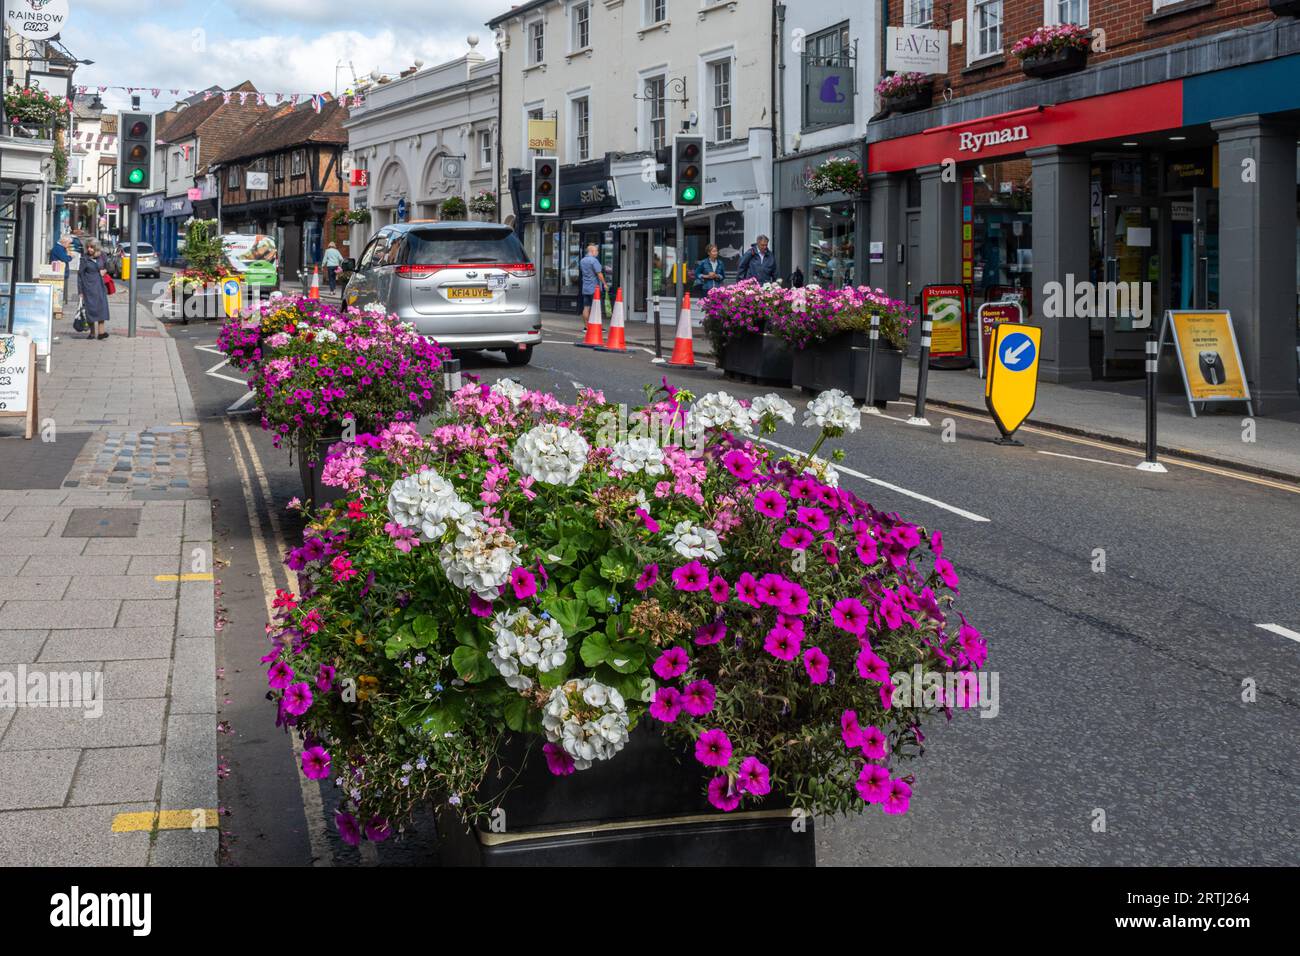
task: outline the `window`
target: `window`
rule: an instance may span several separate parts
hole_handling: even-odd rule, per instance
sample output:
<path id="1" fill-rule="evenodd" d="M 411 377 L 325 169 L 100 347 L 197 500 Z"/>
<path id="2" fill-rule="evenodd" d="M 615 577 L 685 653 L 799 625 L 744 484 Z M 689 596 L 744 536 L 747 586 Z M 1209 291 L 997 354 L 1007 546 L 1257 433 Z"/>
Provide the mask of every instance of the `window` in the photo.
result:
<path id="1" fill-rule="evenodd" d="M 648 26 L 664 22 L 667 18 L 667 0 L 645 0 L 644 13 L 644 24 Z"/>
<path id="2" fill-rule="evenodd" d="M 529 25 L 529 65 L 541 64 L 545 57 L 545 22 L 541 20 L 536 20 Z"/>
<path id="3" fill-rule="evenodd" d="M 171 154 L 170 171 L 170 175 L 173 179 L 179 174 L 180 152 L 176 151 Z"/>
<path id="4" fill-rule="evenodd" d="M 849 25 L 845 23 L 813 35 L 805 40 L 805 56 L 812 65 L 833 66 L 847 65 L 851 46 L 849 35 Z"/>
<path id="5" fill-rule="evenodd" d="M 1089 16 L 1089 0 L 1045 0 L 1046 5 L 1044 23 L 1051 25 L 1072 23 L 1082 25 L 1087 25 Z"/>
<path id="6" fill-rule="evenodd" d="M 578 162 L 587 161 L 590 157 L 590 119 L 589 100 L 586 96 L 572 100 L 574 139 L 574 160 Z"/>
<path id="7" fill-rule="evenodd" d="M 295 150 L 291 155 L 291 176 L 298 176 L 305 175 L 306 171 L 306 154 L 304 150 Z"/>
<path id="8" fill-rule="evenodd" d="M 648 126 L 651 149 L 659 149 L 667 145 L 667 123 L 665 107 L 665 77 L 660 76 L 647 79 L 644 85 L 647 106 Z"/>
<path id="9" fill-rule="evenodd" d="M 973 61 L 1001 53 L 1002 49 L 1002 32 L 1003 4 L 1002 0 L 968 0 L 968 8 L 970 12 L 971 32 L 970 55 Z"/>
<path id="10" fill-rule="evenodd" d="M 238 189 L 240 184 L 239 168 L 233 165 L 229 170 L 227 180 L 227 188 L 232 189 Z"/>
<path id="11" fill-rule="evenodd" d="M 573 5 L 570 12 L 572 28 L 571 45 L 571 53 L 590 47 L 590 2 L 582 2 Z"/>
<path id="12" fill-rule="evenodd" d="M 710 63 L 709 69 L 712 121 L 712 137 L 714 142 L 724 142 L 732 138 L 732 128 L 731 59 L 726 59 Z"/>
<path id="13" fill-rule="evenodd" d="M 274 177 L 276 181 L 283 181 L 285 170 L 284 155 L 279 153 L 275 158 L 274 165 Z"/>
<path id="14" fill-rule="evenodd" d="M 480 168 L 490 168 L 492 164 L 492 134 L 490 130 L 482 130 L 478 132 L 479 154 L 479 164 Z"/>
<path id="15" fill-rule="evenodd" d="M 907 0 L 905 10 L 904 25 L 910 27 L 930 27 L 933 22 L 933 0 Z"/>

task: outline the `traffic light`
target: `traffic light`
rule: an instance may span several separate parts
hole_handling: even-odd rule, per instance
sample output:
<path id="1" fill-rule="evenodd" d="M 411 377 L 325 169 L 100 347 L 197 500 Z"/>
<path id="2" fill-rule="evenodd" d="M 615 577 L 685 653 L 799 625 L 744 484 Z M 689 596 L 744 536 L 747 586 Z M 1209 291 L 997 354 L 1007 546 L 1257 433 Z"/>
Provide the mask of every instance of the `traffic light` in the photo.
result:
<path id="1" fill-rule="evenodd" d="M 674 195 L 673 208 L 698 208 L 704 205 L 704 181 L 705 161 L 703 136 L 686 134 L 679 134 L 674 137 L 672 175 Z"/>
<path id="2" fill-rule="evenodd" d="M 153 114 L 141 112 L 124 112 L 119 114 L 118 135 L 117 190 L 128 192 L 148 192 L 153 190 L 153 159 L 155 138 Z"/>
<path id="3" fill-rule="evenodd" d="M 559 185 L 558 162 L 556 157 L 540 156 L 534 157 L 532 182 L 533 192 L 532 210 L 535 217 L 555 217 L 559 215 Z"/>
<path id="4" fill-rule="evenodd" d="M 665 146 L 655 151 L 656 177 L 656 184 L 667 187 L 671 185 L 673 146 Z"/>

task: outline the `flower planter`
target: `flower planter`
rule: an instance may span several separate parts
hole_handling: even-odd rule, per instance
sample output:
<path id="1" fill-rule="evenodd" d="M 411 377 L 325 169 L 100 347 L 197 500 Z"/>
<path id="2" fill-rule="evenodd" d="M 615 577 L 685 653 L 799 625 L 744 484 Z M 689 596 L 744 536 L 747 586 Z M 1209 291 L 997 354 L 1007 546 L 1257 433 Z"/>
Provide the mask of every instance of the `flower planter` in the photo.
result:
<path id="1" fill-rule="evenodd" d="M 1300 0 L 1269 0 L 1269 6 L 1271 11 L 1279 16 L 1293 16 L 1300 17 Z"/>
<path id="2" fill-rule="evenodd" d="M 316 456 L 315 462 L 309 460 L 309 448 L 303 440 L 295 441 L 295 448 L 298 459 L 299 471 L 305 500 L 309 500 L 314 508 L 320 508 L 345 497 L 347 493 L 344 489 L 331 486 L 323 485 L 320 479 L 326 456 L 330 447 L 341 440 L 341 435 L 318 440 L 315 444 L 314 452 Z"/>
<path id="3" fill-rule="evenodd" d="M 927 108 L 932 105 L 933 97 L 933 87 L 927 86 L 905 94 L 885 98 L 884 104 L 890 112 L 899 113 L 905 113 Z"/>
<path id="4" fill-rule="evenodd" d="M 1088 49 L 1071 46 L 1024 58 L 1022 62 L 1022 70 L 1028 77 L 1047 78 L 1079 71 L 1086 67 L 1088 58 Z"/>
<path id="5" fill-rule="evenodd" d="M 793 362 L 793 353 L 787 344 L 775 335 L 760 333 L 749 333 L 735 336 L 727 341 L 719 358 L 719 364 L 730 377 L 757 384 L 766 384 L 786 386 L 790 385 Z"/>
<path id="6" fill-rule="evenodd" d="M 901 394 L 902 352 L 880 340 L 877 350 L 873 395 L 867 395 L 870 352 L 869 334 L 861 332 L 847 332 L 793 354 L 792 384 L 809 391 L 840 389 L 859 402 L 868 402 L 882 408 L 886 402 L 899 400 Z"/>
<path id="7" fill-rule="evenodd" d="M 526 737 L 511 734 L 497 761 L 503 772 L 490 778 L 482 795 L 502 798 L 499 830 L 467 827 L 453 811 L 440 812 L 437 817 L 443 865 L 526 866 L 585 865 L 592 866 L 725 865 L 815 866 L 815 848 L 812 819 L 803 817 L 796 829 L 791 811 L 771 799 L 754 811 L 723 814 L 712 808 L 702 794 L 705 770 L 688 755 L 676 757 L 656 729 L 643 723 L 631 735 L 627 746 L 613 758 L 566 777 L 551 775 L 539 747 L 528 753 Z"/>
<path id="8" fill-rule="evenodd" d="M 211 319 L 223 317 L 219 292 L 217 286 L 205 286 L 197 287 L 181 285 L 173 288 L 173 302 L 176 308 L 176 313 L 184 325 L 192 319 Z"/>

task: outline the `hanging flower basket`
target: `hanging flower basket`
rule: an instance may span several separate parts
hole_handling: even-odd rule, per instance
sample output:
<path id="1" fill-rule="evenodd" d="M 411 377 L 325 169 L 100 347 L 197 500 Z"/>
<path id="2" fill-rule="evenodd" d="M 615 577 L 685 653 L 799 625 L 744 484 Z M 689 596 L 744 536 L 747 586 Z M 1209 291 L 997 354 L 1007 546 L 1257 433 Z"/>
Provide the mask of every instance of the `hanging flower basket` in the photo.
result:
<path id="1" fill-rule="evenodd" d="M 833 156 L 822 163 L 806 183 L 806 188 L 813 196 L 820 196 L 831 193 L 844 193 L 850 195 L 859 195 L 865 187 L 865 179 L 860 165 L 855 159 L 848 157 Z"/>
<path id="2" fill-rule="evenodd" d="M 1086 28 L 1073 23 L 1041 27 L 1014 45 L 1013 53 L 1021 59 L 1023 72 L 1029 76 L 1043 78 L 1076 72 L 1086 67 L 1092 34 Z"/>
<path id="3" fill-rule="evenodd" d="M 464 200 L 458 197 L 453 196 L 442 202 L 440 209 L 440 216 L 444 219 L 461 219 L 465 217 L 468 207 Z"/>
<path id="4" fill-rule="evenodd" d="M 477 215 L 491 215 L 496 212 L 497 204 L 497 196 L 489 190 L 483 190 L 470 199 L 468 209 Z"/>
<path id="5" fill-rule="evenodd" d="M 912 72 L 894 74 L 883 78 L 875 87 L 876 93 L 880 96 L 883 108 L 893 113 L 904 113 L 926 108 L 932 104 L 933 90 L 931 78 L 925 74 Z"/>

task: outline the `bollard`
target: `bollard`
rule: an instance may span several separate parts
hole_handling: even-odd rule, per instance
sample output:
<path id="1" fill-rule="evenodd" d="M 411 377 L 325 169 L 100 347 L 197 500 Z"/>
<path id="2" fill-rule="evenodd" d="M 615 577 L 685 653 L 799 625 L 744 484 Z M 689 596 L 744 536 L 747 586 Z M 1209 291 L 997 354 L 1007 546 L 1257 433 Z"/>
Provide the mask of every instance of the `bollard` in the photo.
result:
<path id="1" fill-rule="evenodd" d="M 657 294 L 652 297 L 652 307 L 654 331 L 655 351 L 655 358 L 651 361 L 656 364 L 661 364 L 665 362 L 662 354 L 661 325 L 660 298 Z"/>
<path id="2" fill-rule="evenodd" d="M 461 360 L 457 358 L 451 358 L 443 362 L 443 383 L 448 407 L 450 407 L 450 396 L 462 387 Z"/>
<path id="3" fill-rule="evenodd" d="M 932 325 L 932 318 L 927 315 L 922 319 L 916 401 L 913 415 L 908 419 L 908 424 L 924 427 L 929 427 L 931 423 L 925 418 L 925 410 L 928 382 L 929 359 Z"/>
<path id="4" fill-rule="evenodd" d="M 866 396 L 864 411 L 871 414 L 881 414 L 880 409 L 876 406 L 874 398 L 874 391 L 880 320 L 879 314 L 872 314 L 871 319 Z"/>
<path id="5" fill-rule="evenodd" d="M 1136 466 L 1140 470 L 1156 473 L 1167 473 L 1167 468 L 1158 462 L 1157 445 L 1157 379 L 1159 348 L 1159 341 L 1155 334 L 1149 333 L 1146 342 L 1146 447 L 1144 460 Z"/>

